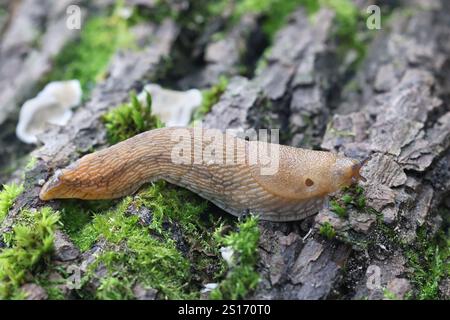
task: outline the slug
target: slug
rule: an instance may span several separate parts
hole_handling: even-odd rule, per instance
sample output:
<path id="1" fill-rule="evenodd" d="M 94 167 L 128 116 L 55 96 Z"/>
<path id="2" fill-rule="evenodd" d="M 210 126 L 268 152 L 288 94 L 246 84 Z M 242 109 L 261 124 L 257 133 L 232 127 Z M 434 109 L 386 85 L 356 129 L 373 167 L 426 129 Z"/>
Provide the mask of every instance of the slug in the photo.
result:
<path id="1" fill-rule="evenodd" d="M 208 200 L 227 212 L 236 216 L 251 212 L 257 214 L 261 219 L 278 222 L 300 220 L 318 212 L 329 194 L 364 178 L 359 175 L 362 163 L 354 159 L 339 156 L 330 152 L 309 150 L 259 141 L 249 141 L 221 133 L 214 138 L 223 142 L 223 147 L 216 148 L 211 154 L 227 160 L 220 163 L 208 160 L 205 155 L 199 161 L 196 152 L 204 152 L 211 147 L 212 140 L 206 142 L 203 135 L 206 129 L 200 129 L 201 135 L 194 132 L 199 129 L 171 127 L 147 131 L 103 150 L 86 155 L 65 169 L 59 170 L 43 185 L 39 195 L 42 200 L 69 198 L 88 199 L 108 199 L 117 198 L 134 193 L 145 183 L 160 179 L 188 189 Z M 257 150 L 265 150 L 275 146 L 277 159 L 271 158 L 277 166 L 275 172 L 264 172 L 262 163 L 253 161 Z M 181 130 L 184 135 L 181 139 L 173 136 Z"/>

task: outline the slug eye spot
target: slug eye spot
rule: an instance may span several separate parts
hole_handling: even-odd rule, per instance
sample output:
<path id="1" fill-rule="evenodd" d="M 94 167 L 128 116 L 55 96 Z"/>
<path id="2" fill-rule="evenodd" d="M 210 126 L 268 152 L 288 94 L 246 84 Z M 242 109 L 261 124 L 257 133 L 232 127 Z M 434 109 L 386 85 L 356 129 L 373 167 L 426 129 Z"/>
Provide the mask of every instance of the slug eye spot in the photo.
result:
<path id="1" fill-rule="evenodd" d="M 307 178 L 305 181 L 305 185 L 309 187 L 313 185 L 314 183 L 311 179 Z"/>

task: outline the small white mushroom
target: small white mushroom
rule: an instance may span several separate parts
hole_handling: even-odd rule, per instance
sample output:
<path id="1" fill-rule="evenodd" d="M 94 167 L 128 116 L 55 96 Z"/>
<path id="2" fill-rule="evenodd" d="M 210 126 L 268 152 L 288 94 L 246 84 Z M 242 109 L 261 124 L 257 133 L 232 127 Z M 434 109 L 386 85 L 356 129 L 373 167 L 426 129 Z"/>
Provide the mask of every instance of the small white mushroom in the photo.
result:
<path id="1" fill-rule="evenodd" d="M 165 89 L 156 84 L 150 84 L 145 86 L 143 91 L 139 94 L 138 98 L 141 103 L 145 103 L 146 91 L 152 95 L 152 110 L 153 114 L 158 115 L 167 127 L 180 126 L 185 126 L 189 124 L 194 110 L 202 104 L 202 95 L 200 91 L 201 90 L 193 89 L 186 91 L 178 91 Z"/>
<path id="2" fill-rule="evenodd" d="M 133 8 L 131 7 L 121 7 L 117 12 L 117 16 L 125 20 L 130 18 L 133 14 Z"/>
<path id="3" fill-rule="evenodd" d="M 207 293 L 212 291 L 218 287 L 218 283 L 207 283 L 207 285 L 206 283 L 201 291 L 201 293 Z"/>
<path id="4" fill-rule="evenodd" d="M 232 247 L 230 246 L 226 246 L 228 247 L 221 247 L 220 250 L 222 257 L 226 262 L 229 266 L 233 265 L 234 261 L 233 260 L 234 251 Z"/>
<path id="5" fill-rule="evenodd" d="M 72 115 L 71 108 L 76 106 L 81 102 L 82 90 L 78 80 L 71 80 L 67 81 L 58 81 L 49 83 L 45 87 L 36 97 L 25 102 L 21 108 L 19 116 L 19 121 L 16 130 L 17 137 L 24 142 L 30 144 L 38 142 L 37 135 L 45 131 L 49 125 L 54 125 L 63 126 L 67 124 Z"/>

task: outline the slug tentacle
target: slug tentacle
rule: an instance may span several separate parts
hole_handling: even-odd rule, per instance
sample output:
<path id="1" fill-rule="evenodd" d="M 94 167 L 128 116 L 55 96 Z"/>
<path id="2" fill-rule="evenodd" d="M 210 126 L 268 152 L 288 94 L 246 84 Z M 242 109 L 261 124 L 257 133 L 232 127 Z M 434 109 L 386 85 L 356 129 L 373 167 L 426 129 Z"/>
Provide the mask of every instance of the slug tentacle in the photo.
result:
<path id="1" fill-rule="evenodd" d="M 300 220 L 317 212 L 322 207 L 327 195 L 362 178 L 358 172 L 362 164 L 355 160 L 338 156 L 329 152 L 309 150 L 278 145 L 257 141 L 248 141 L 224 134 L 216 134 L 214 140 L 223 142 L 212 149 L 213 140 L 205 139 L 206 131 L 201 130 L 200 137 L 193 128 L 172 128 L 155 129 L 138 135 L 111 147 L 85 156 L 70 166 L 57 172 L 42 188 L 39 197 L 43 200 L 66 198 L 93 199 L 108 199 L 121 197 L 135 192 L 146 182 L 162 179 L 168 182 L 191 190 L 226 211 L 238 217 L 244 212 L 252 212 L 264 220 L 277 221 L 285 221 Z M 268 149 L 272 150 L 268 162 L 260 161 L 261 155 L 257 152 Z M 179 130 L 185 134 L 180 141 Z M 269 168 L 267 164 L 276 164 Z"/>

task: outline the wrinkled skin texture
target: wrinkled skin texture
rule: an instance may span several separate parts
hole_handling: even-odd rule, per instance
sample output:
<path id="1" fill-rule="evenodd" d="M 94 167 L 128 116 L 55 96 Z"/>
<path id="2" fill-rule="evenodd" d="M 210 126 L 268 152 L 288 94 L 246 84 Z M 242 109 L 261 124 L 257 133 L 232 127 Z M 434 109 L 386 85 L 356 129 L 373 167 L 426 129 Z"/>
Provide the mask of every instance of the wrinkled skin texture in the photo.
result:
<path id="1" fill-rule="evenodd" d="M 322 206 L 327 195 L 353 183 L 362 178 L 359 174 L 361 164 L 356 160 L 338 156 L 329 152 L 308 150 L 258 141 L 248 141 L 216 132 L 212 135 L 206 130 L 195 130 L 191 128 L 164 128 L 146 132 L 103 150 L 85 156 L 67 168 L 58 171 L 43 187 L 39 195 L 42 200 L 67 198 L 90 199 L 108 199 L 121 197 L 135 192 L 146 182 L 162 179 L 193 191 L 231 214 L 238 216 L 249 211 L 260 216 L 263 220 L 278 221 L 300 220 L 317 212 Z M 211 153 L 212 141 L 220 143 Z"/>

